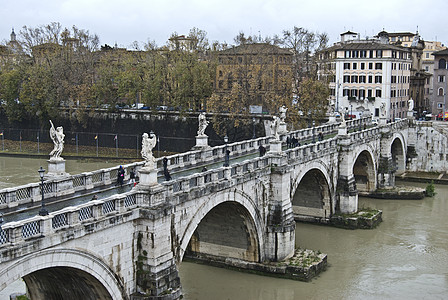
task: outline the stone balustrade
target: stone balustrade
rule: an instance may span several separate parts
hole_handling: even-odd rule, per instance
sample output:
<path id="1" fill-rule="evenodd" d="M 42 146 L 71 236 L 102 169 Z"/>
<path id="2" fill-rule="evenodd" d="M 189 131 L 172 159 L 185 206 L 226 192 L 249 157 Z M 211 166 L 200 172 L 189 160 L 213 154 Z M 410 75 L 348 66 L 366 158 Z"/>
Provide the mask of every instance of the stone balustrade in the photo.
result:
<path id="1" fill-rule="evenodd" d="M 15 245 L 33 238 L 46 236 L 57 233 L 62 229 L 71 227 L 88 222 L 89 223 L 95 220 L 99 220 L 106 217 L 133 209 L 142 204 L 142 198 L 134 191 L 123 194 L 118 194 L 102 200 L 94 200 L 87 203 L 76 206 L 68 207 L 58 211 L 50 213 L 48 216 L 37 216 L 15 222 L 10 222 L 2 225 L 0 229 L 0 247 L 8 245 Z"/>

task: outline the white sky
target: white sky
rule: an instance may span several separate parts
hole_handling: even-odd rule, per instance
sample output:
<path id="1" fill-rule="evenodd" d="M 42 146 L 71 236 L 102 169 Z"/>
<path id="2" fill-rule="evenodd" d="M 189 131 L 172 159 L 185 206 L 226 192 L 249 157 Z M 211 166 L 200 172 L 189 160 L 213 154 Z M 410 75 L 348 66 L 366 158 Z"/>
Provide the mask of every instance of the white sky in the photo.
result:
<path id="1" fill-rule="evenodd" d="M 325 32 L 329 35 L 331 44 L 339 40 L 339 34 L 347 30 L 351 30 L 360 33 L 362 37 L 375 35 L 384 28 L 387 32 L 414 32 L 418 29 L 424 40 L 437 40 L 448 45 L 448 0 L 339 0 L 227 0 L 223 1 L 209 0 L 40 0 L 2 0 L 0 4 L 0 40 L 8 40 L 13 26 L 17 34 L 23 26 L 34 27 L 59 21 L 64 27 L 77 26 L 99 36 L 101 45 L 106 43 L 112 46 L 116 43 L 121 47 L 129 47 L 134 40 L 141 43 L 154 39 L 159 47 L 165 44 L 171 33 L 188 34 L 190 28 L 196 27 L 205 31 L 210 42 L 216 40 L 233 44 L 233 39 L 241 30 L 247 35 L 260 33 L 263 37 L 267 35 L 281 34 L 283 30 L 297 26 L 320 32 Z"/>

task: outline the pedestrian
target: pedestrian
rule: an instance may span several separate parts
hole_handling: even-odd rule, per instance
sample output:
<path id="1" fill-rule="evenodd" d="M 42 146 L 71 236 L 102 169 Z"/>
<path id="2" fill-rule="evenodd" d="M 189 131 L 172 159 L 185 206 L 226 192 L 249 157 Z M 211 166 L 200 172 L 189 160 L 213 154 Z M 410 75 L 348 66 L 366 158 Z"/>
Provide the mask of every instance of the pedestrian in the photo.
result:
<path id="1" fill-rule="evenodd" d="M 97 200 L 98 198 L 96 194 L 94 195 L 93 196 L 91 200 Z"/>
<path id="2" fill-rule="evenodd" d="M 123 185 L 125 172 L 124 168 L 120 165 L 117 173 L 117 185 L 123 186 L 121 185 Z"/>
<path id="3" fill-rule="evenodd" d="M 204 166 L 202 169 L 202 172 L 206 172 L 207 170 L 208 169 Z"/>
<path id="4" fill-rule="evenodd" d="M 287 148 L 291 148 L 291 140 L 289 136 L 286 138 L 286 140 Z"/>
<path id="5" fill-rule="evenodd" d="M 168 160 L 165 156 L 162 161 L 163 161 L 163 171 L 166 182 L 167 181 L 171 180 L 172 178 L 169 171 L 167 166 Z"/>
<path id="6" fill-rule="evenodd" d="M 259 148 L 259 153 L 260 157 L 264 156 L 266 152 L 266 148 L 262 145 L 260 145 Z"/>
<path id="7" fill-rule="evenodd" d="M 134 186 L 136 185 L 135 176 L 135 170 L 133 167 L 130 172 L 130 177 L 129 184 L 130 186 Z"/>

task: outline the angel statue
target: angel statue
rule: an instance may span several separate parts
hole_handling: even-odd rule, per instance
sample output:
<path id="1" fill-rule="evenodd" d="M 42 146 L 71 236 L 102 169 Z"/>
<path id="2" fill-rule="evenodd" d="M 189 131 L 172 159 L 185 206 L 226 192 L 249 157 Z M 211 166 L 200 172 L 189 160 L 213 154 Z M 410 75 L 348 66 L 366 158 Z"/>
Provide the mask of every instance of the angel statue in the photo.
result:
<path id="1" fill-rule="evenodd" d="M 54 160 L 61 159 L 60 156 L 63 150 L 64 146 L 64 138 L 65 136 L 63 132 L 63 128 L 64 127 L 60 126 L 55 129 L 55 128 L 51 120 L 49 120 L 50 124 L 51 124 L 50 133 L 50 137 L 52 140 L 54 144 L 54 148 L 53 149 L 50 153 L 50 160 Z"/>
<path id="2" fill-rule="evenodd" d="M 280 118 L 276 116 L 273 116 L 273 120 L 271 122 L 270 126 L 273 137 L 274 135 L 275 140 L 279 141 L 280 139 L 278 131 L 279 129 L 280 122 Z"/>
<path id="3" fill-rule="evenodd" d="M 149 167 L 147 168 L 154 169 L 155 159 L 153 155 L 152 150 L 155 146 L 157 141 L 156 135 L 155 134 L 151 132 L 149 137 L 147 133 L 143 133 L 142 138 L 142 147 L 141 154 L 144 159 L 145 159 L 145 163 L 144 167 Z"/>
<path id="4" fill-rule="evenodd" d="M 285 121 L 286 117 L 286 113 L 288 109 L 285 105 L 282 105 L 279 109 L 280 116 L 280 120 L 283 124 Z"/>
<path id="5" fill-rule="evenodd" d="M 197 134 L 198 136 L 202 136 L 205 135 L 205 130 L 209 123 L 209 121 L 207 121 L 205 112 L 201 112 L 198 117 L 199 123 Z"/>
<path id="6" fill-rule="evenodd" d="M 383 118 L 387 117 L 386 116 L 386 103 L 384 102 L 382 102 L 380 106 L 380 116 Z"/>
<path id="7" fill-rule="evenodd" d="M 413 111 L 414 105 L 414 101 L 415 100 L 411 99 L 409 100 L 408 101 L 408 111 L 411 111 L 409 112 Z"/>

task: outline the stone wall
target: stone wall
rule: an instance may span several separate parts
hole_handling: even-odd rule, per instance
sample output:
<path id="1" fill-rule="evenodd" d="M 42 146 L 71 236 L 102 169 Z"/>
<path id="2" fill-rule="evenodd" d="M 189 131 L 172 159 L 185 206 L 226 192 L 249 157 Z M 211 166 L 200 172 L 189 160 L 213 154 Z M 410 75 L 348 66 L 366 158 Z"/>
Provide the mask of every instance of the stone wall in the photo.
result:
<path id="1" fill-rule="evenodd" d="M 448 167 L 448 125 L 443 122 L 415 122 L 412 127 L 409 128 L 409 139 L 407 153 L 407 164 L 406 168 L 408 171 L 433 172 L 446 172 Z"/>

